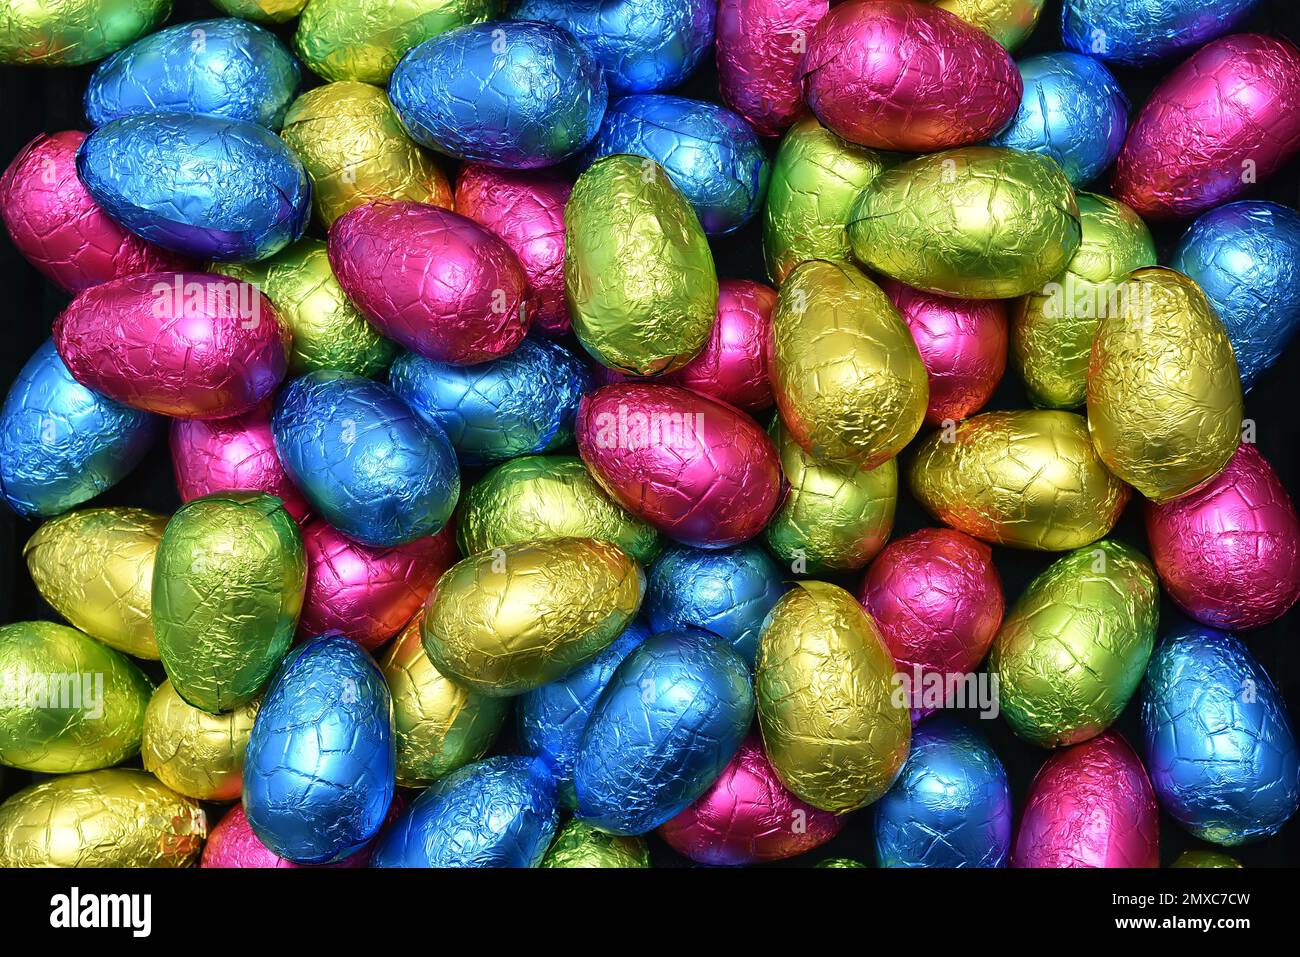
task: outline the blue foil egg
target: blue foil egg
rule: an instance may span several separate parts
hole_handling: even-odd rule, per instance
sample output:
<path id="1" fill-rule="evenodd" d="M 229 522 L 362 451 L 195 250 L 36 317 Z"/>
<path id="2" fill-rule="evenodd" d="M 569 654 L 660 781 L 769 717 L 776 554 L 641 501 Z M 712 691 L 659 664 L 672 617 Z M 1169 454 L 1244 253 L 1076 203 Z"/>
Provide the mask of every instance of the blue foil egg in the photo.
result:
<path id="1" fill-rule="evenodd" d="M 1115 78 L 1100 60 L 1074 53 L 1051 53 L 1026 59 L 1017 64 L 1025 87 L 1021 103 L 1010 125 L 990 141 L 994 145 L 1043 154 L 1057 161 L 1074 187 L 1085 185 L 1100 175 L 1117 158 L 1127 134 L 1129 102 Z"/>
<path id="2" fill-rule="evenodd" d="M 84 97 L 87 118 L 95 127 L 122 117 L 163 111 L 217 115 L 252 122 L 278 132 L 301 81 L 301 71 L 295 58 L 274 34 L 245 20 L 224 17 L 175 25 L 143 38 L 104 61 L 92 75 Z"/>
<path id="3" fill-rule="evenodd" d="M 1167 636 L 1152 655 L 1142 690 L 1141 714 L 1147 767 L 1156 796 L 1165 811 L 1199 839 L 1231 847 L 1277 833 L 1300 805 L 1300 755 L 1285 704 L 1267 673 L 1235 636 L 1200 625 L 1186 625 Z"/>
<path id="4" fill-rule="evenodd" d="M 275 447 L 286 472 L 318 512 L 330 525 L 362 544 L 380 547 L 397 545 L 440 532 L 452 513 L 459 495 L 460 482 L 457 461 L 452 446 L 441 429 L 420 419 L 387 387 L 358 376 L 330 370 L 317 370 L 292 381 L 279 395 L 272 419 Z"/>
<path id="5" fill-rule="evenodd" d="M 895 784 L 875 806 L 874 833 L 878 862 L 881 867 L 914 868 L 966 867 L 988 868 L 1005 866 L 1010 849 L 1013 811 L 1008 781 L 1001 762 L 980 734 L 950 719 L 940 718 L 922 724 L 914 730 L 910 753 Z"/>
<path id="6" fill-rule="evenodd" d="M 172 112 L 128 116 L 103 125 L 84 139 L 76 159 L 78 175 L 96 202 L 117 222 L 149 241 L 201 260 L 250 261 L 269 257 L 304 234 L 310 213 L 310 181 L 299 159 L 274 133 L 254 123 L 221 117 Z"/>
<path id="7" fill-rule="evenodd" d="M 54 516 L 103 492 L 128 474 L 148 451 L 161 429 L 161 419 L 99 395 L 75 381 L 57 352 L 53 340 L 46 341 L 26 363 L 11 386 L 0 414 L 0 491 L 8 505 L 21 516 Z"/>
<path id="8" fill-rule="evenodd" d="M 1062 10 L 1061 33 L 1065 47 L 1110 61 L 1132 66 L 1141 65 L 1201 46 L 1210 40 L 1231 32 L 1258 4 L 1260 0 L 1065 0 Z"/>
<path id="9" fill-rule="evenodd" d="M 1242 201 L 1219 207 L 1199 217 L 1183 237 L 1170 264 L 1197 282 L 1222 320 L 1234 350 L 1243 386 L 1249 390 L 1261 373 L 1277 360 L 1300 325 L 1300 212 L 1266 201 Z"/>
<path id="10" fill-rule="evenodd" d="M 786 590 L 781 569 L 761 546 L 744 545 L 724 550 L 707 550 L 678 545 L 666 549 L 649 571 L 644 608 L 653 632 L 699 627 L 728 641 L 752 670 L 757 657 L 761 629 L 767 614 Z"/>
<path id="11" fill-rule="evenodd" d="M 550 22 L 569 31 L 593 53 L 603 69 L 611 94 L 654 92 L 674 88 L 689 77 L 713 47 L 716 0 L 524 0 L 513 12 L 514 19 Z"/>
<path id="12" fill-rule="evenodd" d="M 464 464 L 483 465 L 564 446 L 573 440 L 573 423 L 581 395 L 591 387 L 591 376 L 585 364 L 560 345 L 542 339 L 528 339 L 503 358 L 469 366 L 446 364 L 407 352 L 394 361 L 389 374 L 390 387 L 419 417 L 440 427 L 448 436 Z"/>
<path id="13" fill-rule="evenodd" d="M 650 630 L 638 622 L 632 622 L 608 648 L 589 662 L 560 679 L 530 691 L 517 699 L 516 711 L 521 744 L 528 753 L 542 758 L 551 769 L 556 781 L 560 801 L 571 809 L 577 806 L 572 776 L 578 750 L 592 711 L 622 660 L 650 636 Z"/>
<path id="14" fill-rule="evenodd" d="M 604 114 L 608 95 L 600 66 L 592 55 L 566 31 L 546 23 L 498 21 L 465 26 L 434 37 L 409 51 L 394 70 L 389 83 L 389 97 L 411 137 L 424 146 L 458 158 L 511 169 L 539 168 L 556 164 L 577 153 L 594 138 Z"/>
<path id="15" fill-rule="evenodd" d="M 553 838 L 558 824 L 558 810 L 554 780 L 543 761 L 524 757 L 498 756 L 467 765 L 425 790 L 381 836 L 374 849 L 370 866 L 395 868 L 472 867 L 537 867 Z"/>
<path id="16" fill-rule="evenodd" d="M 645 834 L 672 818 L 707 791 L 740 746 L 754 715 L 755 701 L 747 666 L 725 641 L 698 630 L 661 632 L 645 640 L 621 662 L 592 712 L 575 760 L 574 781 L 578 817 L 602 831 L 623 835 Z"/>
<path id="17" fill-rule="evenodd" d="M 324 863 L 338 860 L 359 849 L 378 833 L 394 795 L 396 762 L 390 695 L 382 674 L 368 654 L 355 641 L 336 633 L 309 640 L 290 652 L 269 683 L 253 725 L 243 766 L 243 809 L 260 841 L 280 856 L 299 863 Z"/>
<path id="18" fill-rule="evenodd" d="M 663 167 L 669 178 L 693 207 L 707 235 L 724 236 L 742 227 L 762 208 L 770 175 L 769 162 L 756 134 L 743 119 L 726 108 L 712 103 L 662 94 L 640 94 L 621 98 L 610 105 L 597 135 L 585 157 L 587 165 L 612 154 L 630 154 L 650 158 Z"/>

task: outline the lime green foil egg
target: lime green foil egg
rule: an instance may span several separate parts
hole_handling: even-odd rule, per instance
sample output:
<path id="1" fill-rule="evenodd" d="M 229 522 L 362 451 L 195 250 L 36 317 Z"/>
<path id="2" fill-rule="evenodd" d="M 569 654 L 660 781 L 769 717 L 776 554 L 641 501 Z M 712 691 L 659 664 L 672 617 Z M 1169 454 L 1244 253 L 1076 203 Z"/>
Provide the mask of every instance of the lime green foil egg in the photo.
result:
<path id="1" fill-rule="evenodd" d="M 1153 565 L 1138 551 L 1123 544 L 1105 539 L 1064 555 L 1034 579 L 1006 617 L 994 641 L 989 668 L 998 681 L 1000 712 L 1019 736 L 1047 748 L 1078 743 L 1100 734 L 1120 715 L 1142 680 L 1153 646 L 1158 621 L 1159 589 Z"/>
<path id="2" fill-rule="evenodd" d="M 157 27 L 170 13 L 172 0 L 6 0 L 0 7 L 0 63 L 69 66 L 92 63 L 127 46 Z"/>
<path id="3" fill-rule="evenodd" d="M 64 774 L 113 766 L 139 751 L 146 708 L 154 686 L 128 658 L 77 630 L 49 622 L 32 621 L 0 626 L 0 763 L 37 772 Z"/>
<path id="4" fill-rule="evenodd" d="M 300 15 L 309 0 L 212 0 L 213 5 L 229 15 L 265 24 L 276 23 L 285 23 Z"/>
<path id="5" fill-rule="evenodd" d="M 854 257 L 872 269 L 917 288 L 944 295 L 989 299 L 1012 298 L 1030 293 L 1064 271 L 1081 242 L 1081 225 L 1075 194 L 1064 172 L 1053 160 L 1037 154 L 993 147 L 965 147 L 922 156 L 886 170 L 858 196 L 850 213 L 849 235 Z"/>
<path id="6" fill-rule="evenodd" d="M 570 820 L 561 830 L 540 865 L 544 868 L 647 868 L 651 867 L 649 853 L 644 839 L 638 836 L 617 836 L 600 831 L 576 818 Z"/>
<path id="7" fill-rule="evenodd" d="M 155 692 L 146 711 L 141 751 L 144 768 L 174 791 L 185 796 L 205 801 L 234 801 L 241 796 L 243 760 L 258 709 L 258 699 L 227 712 L 215 715 L 189 705 L 176 692 L 170 681 L 165 681 Z"/>
<path id="8" fill-rule="evenodd" d="M 1009 51 L 1013 51 L 1030 36 L 1038 22 L 1046 0 L 929 0 L 935 5 L 953 14 L 988 34 Z"/>

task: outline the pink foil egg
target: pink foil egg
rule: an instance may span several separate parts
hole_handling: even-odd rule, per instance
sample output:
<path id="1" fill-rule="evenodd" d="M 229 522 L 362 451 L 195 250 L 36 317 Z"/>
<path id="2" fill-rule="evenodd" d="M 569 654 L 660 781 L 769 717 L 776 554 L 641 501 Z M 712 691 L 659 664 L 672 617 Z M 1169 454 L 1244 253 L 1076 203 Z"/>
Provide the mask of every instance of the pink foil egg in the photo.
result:
<path id="1" fill-rule="evenodd" d="M 1280 618 L 1300 597 L 1300 522 L 1290 497 L 1270 464 L 1253 445 L 1242 443 L 1223 472 L 1197 490 L 1163 504 L 1145 502 L 1146 525 L 1153 558 L 1160 580 L 1174 602 L 1196 621 L 1218 628 L 1236 630 L 1258 627 Z"/>
<path id="2" fill-rule="evenodd" d="M 1113 189 L 1115 197 L 1148 218 L 1189 217 L 1231 200 L 1278 169 L 1300 150 L 1300 50 L 1285 40 L 1256 34 L 1241 34 L 1222 38 L 1205 46 L 1166 77 L 1134 120 L 1115 166 Z"/>
<path id="3" fill-rule="evenodd" d="M 287 333 L 281 328 L 271 302 L 251 284 L 211 273 L 153 273 L 126 276 L 83 290 L 55 320 L 53 333 L 57 349 L 73 377 L 81 384 L 128 406 L 180 418 L 221 418 L 240 414 L 257 406 L 274 391 L 286 374 Z"/>
<path id="4" fill-rule="evenodd" d="M 382 334 L 426 358 L 460 365 L 484 362 L 511 353 L 526 336 L 533 313 L 528 277 L 517 256 L 502 238 L 470 219 L 444 209 L 418 203 L 382 200 L 354 208 L 332 224 L 328 241 L 329 261 L 344 292 Z"/>
<path id="5" fill-rule="evenodd" d="M 1148 776 L 1139 758 L 1118 733 L 1110 732 L 1090 740 L 1052 753 L 1033 780 L 1013 846 L 1011 866 L 1050 868 L 1096 867 L 1107 868 L 1153 868 L 1159 866 L 1158 809 Z"/>
<path id="6" fill-rule="evenodd" d="M 697 547 L 720 548 L 746 541 L 760 533 L 781 501 L 782 477 L 776 450 L 763 430 L 749 417 L 727 405 L 672 385 L 618 384 L 603 387 L 582 398 L 576 424 L 578 451 L 597 483 L 622 506 L 679 542 Z"/>
<path id="7" fill-rule="evenodd" d="M 298 627 L 299 635 L 313 636 L 337 630 L 372 651 L 393 638 L 418 612 L 438 579 L 458 558 L 450 525 L 437 534 L 390 548 L 374 548 L 354 542 L 322 520 L 315 520 L 304 527 L 303 538 L 308 570 L 306 591 Z"/>
<path id="8" fill-rule="evenodd" d="M 805 112 L 802 91 L 800 64 L 811 31 L 829 10 L 829 0 L 721 0 L 717 10 L 715 54 L 721 96 L 726 105 L 745 119 L 762 135 L 777 136 Z"/>
<path id="9" fill-rule="evenodd" d="M 65 131 L 37 137 L 20 152 L 0 178 L 0 214 L 17 249 L 49 280 L 72 294 L 104 282 L 132 274 L 187 269 L 191 264 L 177 254 L 148 243 L 114 222 L 98 207 L 78 178 L 75 164 L 76 152 L 87 134 L 79 131 Z"/>
<path id="10" fill-rule="evenodd" d="M 989 35 L 940 8 L 905 0 L 873 0 L 839 4 L 813 28 L 801 68 L 805 100 L 822 124 L 849 141 L 873 148 L 911 152 L 929 152 L 982 142 L 1003 129 L 1017 113 L 1024 88 L 1020 74 L 1008 52 Z"/>
<path id="11" fill-rule="evenodd" d="M 271 405 L 269 401 L 242 415 L 217 420 L 177 419 L 171 424 L 170 443 L 174 474 L 181 502 L 186 502 L 219 491 L 262 491 L 280 498 L 288 512 L 301 524 L 309 515 L 310 506 L 283 469 L 275 449 L 271 425 Z"/>
<path id="12" fill-rule="evenodd" d="M 882 278 L 880 285 L 892 301 L 911 331 L 926 369 L 929 385 L 929 399 L 925 419 L 928 425 L 940 425 L 946 420 L 959 421 L 979 410 L 988 402 L 1005 372 L 1008 350 L 1008 328 L 1005 302 L 998 300 L 957 299 L 930 294 L 890 279 Z"/>
<path id="13" fill-rule="evenodd" d="M 506 242 L 518 257 L 536 298 L 532 327 L 547 336 L 560 336 L 570 331 L 571 325 L 565 299 L 563 265 L 565 246 L 564 212 L 572 187 L 571 183 L 555 174 L 544 171 L 517 172 L 471 164 L 464 167 L 457 181 L 455 195 L 456 211 L 489 229 Z"/>
<path id="14" fill-rule="evenodd" d="M 303 865 L 279 857 L 259 840 L 248 821 L 241 804 L 235 804 L 208 835 L 199 866 L 203 868 L 252 868 L 259 869 L 316 867 L 332 869 L 352 869 L 369 867 L 374 842 L 340 861 L 322 865 Z M 385 820 L 385 826 L 397 818 L 408 804 L 402 793 L 395 793 Z"/>
<path id="15" fill-rule="evenodd" d="M 696 862 L 711 865 L 742 865 L 791 858 L 815 849 L 838 835 L 846 818 L 814 807 L 800 800 L 781 783 L 764 752 L 759 734 L 750 734 L 711 788 L 690 806 L 659 828 L 658 835 L 679 853 Z"/>
<path id="16" fill-rule="evenodd" d="M 988 546 L 955 530 L 930 528 L 920 530 L 890 543 L 873 561 L 858 592 L 858 600 L 875 621 L 911 691 L 913 717 L 918 720 L 935 710 L 927 701 L 928 675 L 964 675 L 974 672 L 983 661 L 1002 622 L 1005 608 L 1001 582 Z"/>

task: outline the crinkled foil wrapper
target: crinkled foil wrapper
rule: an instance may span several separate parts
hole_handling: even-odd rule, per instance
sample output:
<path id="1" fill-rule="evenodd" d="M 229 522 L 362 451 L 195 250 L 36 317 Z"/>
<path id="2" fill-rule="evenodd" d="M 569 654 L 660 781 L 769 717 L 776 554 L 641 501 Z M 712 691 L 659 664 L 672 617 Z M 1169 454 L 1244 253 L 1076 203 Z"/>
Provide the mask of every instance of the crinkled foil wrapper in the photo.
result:
<path id="1" fill-rule="evenodd" d="M 545 868 L 565 868 L 642 869 L 651 867 L 649 851 L 644 840 L 638 836 L 618 836 L 605 833 L 575 818 L 564 825 L 539 866 Z"/>
<path id="2" fill-rule="evenodd" d="M 299 16 L 308 0 L 212 0 L 213 6 L 233 17 L 237 17 L 261 23 L 285 23 Z"/>
<path id="3" fill-rule="evenodd" d="M 768 136 L 779 135 L 805 112 L 800 66 L 808 35 L 829 9 L 828 0 L 723 0 L 718 4 L 715 49 L 720 94 L 725 103 L 748 121 L 758 133 Z"/>
<path id="4" fill-rule="evenodd" d="M 222 818 L 212 830 L 205 844 L 199 866 L 204 868 L 243 869 L 288 869 L 304 867 L 318 867 L 324 869 L 352 869 L 369 867 L 374 844 L 373 840 L 354 853 L 336 862 L 317 865 L 299 864 L 279 856 L 259 840 L 247 819 L 242 805 L 237 802 Z M 385 821 L 392 822 L 405 807 L 405 800 L 398 791 L 394 797 Z"/>
<path id="5" fill-rule="evenodd" d="M 1200 47 L 1209 40 L 1232 31 L 1260 0 L 1096 0 L 1066 0 L 1062 5 L 1061 38 L 1066 47 L 1111 62 L 1132 66 L 1142 66 L 1180 52 Z"/>
<path id="6" fill-rule="evenodd" d="M 167 18 L 171 10 L 171 0 L 119 0 L 108 5 L 101 0 L 63 0 L 63 2 L 7 3 L 0 19 L 0 62 L 49 66 L 73 66 L 94 62 L 126 46 L 149 32 Z"/>
<path id="7" fill-rule="evenodd" d="M 144 768 L 177 793 L 199 800 L 228 802 L 238 800 L 242 792 L 242 772 L 244 756 L 259 705 L 257 699 L 228 712 L 214 715 L 187 704 L 177 693 L 169 681 L 165 681 L 154 693 L 145 714 L 141 754 Z"/>
<path id="8" fill-rule="evenodd" d="M 1046 0 L 929 0 L 938 7 L 951 13 L 988 34 L 1009 51 L 1013 51 L 1025 41 L 1033 31 L 1039 20 Z"/>
<path id="9" fill-rule="evenodd" d="M 1229 855 L 1218 852 L 1198 850 L 1189 850 L 1184 852 L 1169 866 L 1173 868 L 1221 868 L 1234 869 L 1244 867 L 1237 860 Z"/>

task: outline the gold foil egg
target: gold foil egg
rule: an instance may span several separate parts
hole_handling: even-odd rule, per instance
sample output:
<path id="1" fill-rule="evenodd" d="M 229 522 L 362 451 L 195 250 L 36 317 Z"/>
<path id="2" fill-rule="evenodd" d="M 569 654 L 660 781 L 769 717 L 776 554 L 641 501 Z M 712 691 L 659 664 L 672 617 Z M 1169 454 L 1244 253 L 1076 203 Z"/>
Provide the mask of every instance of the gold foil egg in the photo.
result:
<path id="1" fill-rule="evenodd" d="M 1170 269 L 1155 267 L 1135 271 L 1121 288 L 1120 310 L 1102 320 L 1093 343 L 1087 382 L 1088 423 L 1094 446 L 1108 468 L 1154 502 L 1164 502 L 1190 491 L 1221 472 L 1237 449 L 1241 436 L 1243 399 L 1237 364 L 1225 328 L 1195 281 Z"/>
<path id="2" fill-rule="evenodd" d="M 872 469 L 894 456 L 913 438 L 923 422 L 929 395 L 927 373 L 910 331 L 883 290 L 852 265 L 817 260 L 802 264 L 782 283 L 773 320 L 773 358 L 769 370 L 778 407 L 791 436 L 817 460 Z"/>
<path id="3" fill-rule="evenodd" d="M 461 684 L 488 696 L 514 696 L 563 676 L 607 647 L 636 615 L 644 593 L 645 581 L 641 567 L 618 547 L 596 539 L 574 538 L 502 546 L 460 561 L 440 578 L 429 600 L 422 625 L 423 648 L 439 672 Z"/>
<path id="4" fill-rule="evenodd" d="M 909 467 L 909 485 L 916 500 L 942 523 L 990 543 L 1019 548 L 1054 551 L 1078 548 L 1106 535 L 1115 524 L 1128 500 L 1130 489 L 1107 470 L 1093 448 L 1084 418 L 1065 411 L 1001 411 L 982 414 L 932 434 L 920 445 Z"/>
<path id="5" fill-rule="evenodd" d="M 836 813 L 853 810 L 879 799 L 893 783 L 908 755 L 912 727 L 905 697 L 897 697 L 894 686 L 895 663 L 874 621 L 847 591 L 825 582 L 799 582 L 776 603 L 764 623 L 755 680 L 758 716 L 766 753 L 781 782 L 806 803 Z"/>
<path id="6" fill-rule="evenodd" d="M 154 693 L 146 711 L 141 752 L 144 767 L 168 787 L 184 796 L 206 801 L 234 801 L 241 796 L 243 759 L 260 701 L 255 700 L 226 713 L 214 715 L 189 705 L 177 694 L 170 681 L 164 681 Z"/>
<path id="7" fill-rule="evenodd" d="M 1009 51 L 1013 51 L 1030 36 L 1038 22 L 1046 0 L 930 0 L 934 5 L 951 13 L 988 34 Z"/>
<path id="8" fill-rule="evenodd" d="M 0 7 L 0 63 L 34 64 L 44 66 L 68 66 L 92 63 L 129 45 L 161 24 L 171 11 L 171 0 L 6 0 Z"/>
<path id="9" fill-rule="evenodd" d="M 651 866 L 649 852 L 644 839 L 639 836 L 621 836 L 605 833 L 574 817 L 561 830 L 540 864 L 544 868 L 647 868 Z"/>
<path id="10" fill-rule="evenodd" d="M 212 0 L 213 5 L 229 15 L 261 23 L 285 23 L 300 15 L 309 0 Z"/>
<path id="11" fill-rule="evenodd" d="M 23 551 L 31 577 L 46 602 L 73 625 L 107 645 L 132 656 L 155 660 L 159 658 L 151 617 L 151 587 L 155 555 L 168 517 L 141 509 L 108 506 L 68 512 L 43 524 L 29 539 Z"/>

